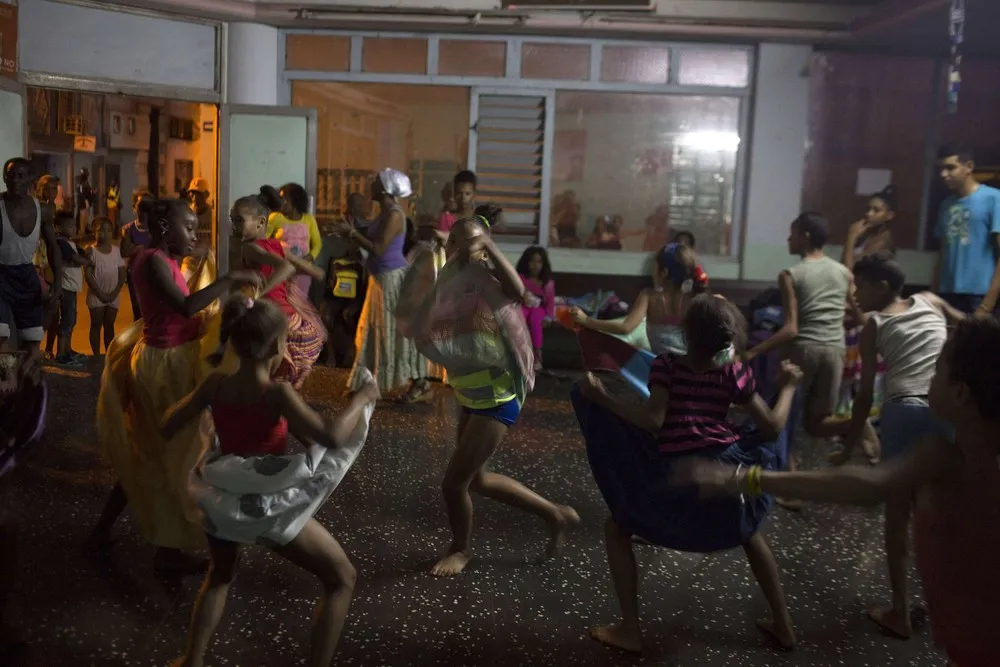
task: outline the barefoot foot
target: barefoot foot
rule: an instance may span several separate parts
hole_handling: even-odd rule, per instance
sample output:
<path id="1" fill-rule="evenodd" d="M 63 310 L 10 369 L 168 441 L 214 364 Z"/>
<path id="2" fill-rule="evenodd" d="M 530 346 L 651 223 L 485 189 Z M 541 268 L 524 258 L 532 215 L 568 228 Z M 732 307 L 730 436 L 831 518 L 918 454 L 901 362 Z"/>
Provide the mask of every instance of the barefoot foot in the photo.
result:
<path id="1" fill-rule="evenodd" d="M 886 608 L 877 608 L 868 611 L 868 618 L 878 625 L 883 634 L 897 639 L 906 640 L 910 639 L 912 633 L 912 629 L 909 614 L 901 615 L 892 607 Z"/>
<path id="2" fill-rule="evenodd" d="M 632 630 L 624 628 L 621 624 L 616 624 L 594 628 L 589 632 L 592 638 L 603 643 L 631 653 L 640 653 L 642 650 L 642 644 L 640 632 L 636 629 Z"/>
<path id="3" fill-rule="evenodd" d="M 789 651 L 795 647 L 796 640 L 794 630 L 792 627 L 777 623 L 770 619 L 761 619 L 756 622 L 757 628 L 771 639 L 782 650 Z"/>
<path id="4" fill-rule="evenodd" d="M 449 554 L 435 564 L 431 570 L 433 576 L 443 577 L 454 576 L 461 573 L 470 562 L 471 557 L 467 552 L 460 551 Z"/>
<path id="5" fill-rule="evenodd" d="M 576 511 L 571 507 L 563 505 L 557 507 L 558 513 L 557 517 L 554 522 L 550 524 L 550 539 L 546 549 L 545 558 L 551 558 L 560 555 L 568 538 L 569 530 L 580 524 L 580 518 Z"/>

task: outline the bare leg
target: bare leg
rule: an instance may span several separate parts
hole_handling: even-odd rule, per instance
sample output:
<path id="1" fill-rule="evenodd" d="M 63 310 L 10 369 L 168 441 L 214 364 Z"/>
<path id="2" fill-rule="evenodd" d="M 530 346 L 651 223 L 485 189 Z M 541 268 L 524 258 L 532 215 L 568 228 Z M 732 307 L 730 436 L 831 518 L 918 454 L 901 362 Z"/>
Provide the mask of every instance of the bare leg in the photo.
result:
<path id="1" fill-rule="evenodd" d="M 186 655 L 172 664 L 178 667 L 203 667 L 205 655 L 210 641 L 221 619 L 230 587 L 235 577 L 240 553 L 240 545 L 220 540 L 207 536 L 211 558 L 211 564 L 203 585 L 194 606 Z"/>
<path id="2" fill-rule="evenodd" d="M 119 310 L 110 305 L 105 308 L 104 313 L 103 330 L 104 334 L 103 338 L 105 352 L 109 349 L 115 337 L 115 324 Z"/>
<path id="3" fill-rule="evenodd" d="M 317 605 L 311 640 L 310 658 L 308 663 L 309 667 L 329 667 L 333 659 L 352 599 L 357 577 L 357 572 L 340 545 L 323 526 L 313 519 L 308 522 L 298 536 L 287 545 L 273 549 L 277 554 L 317 576 L 324 588 Z"/>
<path id="4" fill-rule="evenodd" d="M 101 352 L 101 329 L 104 323 L 105 313 L 106 307 L 90 308 L 90 317 L 89 340 L 93 356 L 99 356 Z"/>
<path id="5" fill-rule="evenodd" d="M 513 479 L 485 472 L 485 465 L 506 434 L 508 427 L 498 421 L 482 415 L 463 413 L 459 422 L 457 446 L 445 474 L 442 489 L 453 534 L 453 541 L 445 557 L 432 568 L 432 574 L 439 576 L 450 576 L 460 573 L 471 559 L 471 542 L 473 509 L 470 490 L 540 516 L 545 519 L 553 532 L 549 551 L 555 550 L 562 544 L 566 528 L 580 520 L 572 509 L 557 506 L 534 493 Z"/>
<path id="6" fill-rule="evenodd" d="M 605 522 L 604 529 L 606 551 L 613 585 L 620 609 L 622 619 L 620 623 L 591 629 L 591 636 L 599 641 L 630 652 L 640 652 L 642 648 L 641 634 L 638 611 L 638 569 L 632 545 L 632 536 L 617 525 L 612 518 L 608 517 Z"/>
<path id="7" fill-rule="evenodd" d="M 772 552 L 761 534 L 757 533 L 743 546 L 754 575 L 771 609 L 772 619 L 758 621 L 757 626 L 774 639 L 782 648 L 789 649 L 795 646 L 795 634 L 792 620 L 785 599 L 780 580 L 778 568 Z"/>
<path id="8" fill-rule="evenodd" d="M 909 639 L 912 633 L 912 629 L 906 572 L 906 565 L 908 553 L 908 533 L 911 504 L 909 496 L 905 496 L 891 498 L 886 504 L 885 517 L 885 543 L 890 582 L 892 591 L 892 607 L 871 609 L 868 613 L 869 618 L 879 625 L 886 634 L 901 639 Z"/>
<path id="9" fill-rule="evenodd" d="M 109 494 L 99 519 L 88 540 L 88 546 L 97 551 L 106 551 L 112 542 L 111 533 L 115 523 L 127 506 L 127 499 L 120 482 L 117 482 Z"/>

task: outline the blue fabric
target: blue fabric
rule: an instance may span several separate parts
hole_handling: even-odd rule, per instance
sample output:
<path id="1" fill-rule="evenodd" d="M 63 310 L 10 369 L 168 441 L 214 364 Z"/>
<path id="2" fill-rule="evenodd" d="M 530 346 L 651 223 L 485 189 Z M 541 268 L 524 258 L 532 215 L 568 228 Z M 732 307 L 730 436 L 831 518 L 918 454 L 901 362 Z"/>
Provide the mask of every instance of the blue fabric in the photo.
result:
<path id="1" fill-rule="evenodd" d="M 635 353 L 629 360 L 620 370 L 620 374 L 630 386 L 643 396 L 647 398 L 651 395 L 648 386 L 651 366 L 656 357 L 651 352 L 637 349 Z"/>
<path id="2" fill-rule="evenodd" d="M 769 470 L 783 469 L 787 462 L 787 429 L 774 441 L 766 442 L 751 421 L 738 430 L 739 440 L 736 444 L 672 454 L 660 453 L 654 435 L 630 423 L 583 397 L 578 387 L 573 387 L 571 398 L 586 444 L 588 460 L 595 480 L 616 523 L 624 529 L 656 545 L 687 552 L 706 553 L 734 548 L 745 544 L 757 531 L 766 519 L 773 502 L 773 496 L 746 497 L 744 502 L 737 498 L 702 499 L 695 488 L 676 488 L 670 485 L 671 466 L 678 460 L 693 456 L 707 458 L 728 464 L 759 465 Z"/>
<path id="3" fill-rule="evenodd" d="M 926 400 L 912 398 L 905 398 L 898 400 L 884 402 L 881 409 L 879 435 L 881 446 L 882 459 L 887 460 L 905 453 L 919 440 L 925 437 L 939 436 L 949 439 L 953 439 L 953 430 L 952 426 L 933 415 Z"/>
<path id="4" fill-rule="evenodd" d="M 973 194 L 963 198 L 952 196 L 945 200 L 940 209 L 936 235 L 942 245 L 942 259 L 939 292 L 945 293 L 983 295 L 988 291 L 994 272 L 997 260 L 992 235 L 1000 232 L 1000 191 L 982 184 Z"/>
<path id="5" fill-rule="evenodd" d="M 462 407 L 464 413 L 483 416 L 497 421 L 509 427 L 513 426 L 518 420 L 521 410 L 519 402 L 515 399 L 497 406 L 485 409 L 474 409 Z"/>

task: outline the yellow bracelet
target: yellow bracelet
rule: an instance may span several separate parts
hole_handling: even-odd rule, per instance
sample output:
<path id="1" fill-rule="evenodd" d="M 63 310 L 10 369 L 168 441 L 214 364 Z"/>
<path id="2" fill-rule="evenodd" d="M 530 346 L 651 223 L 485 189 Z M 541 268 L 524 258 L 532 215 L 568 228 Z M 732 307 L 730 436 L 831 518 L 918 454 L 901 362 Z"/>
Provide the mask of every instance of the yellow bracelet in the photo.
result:
<path id="1" fill-rule="evenodd" d="M 762 469 L 760 465 L 754 465 L 748 469 L 745 482 L 748 496 L 760 496 L 762 493 L 761 483 Z"/>

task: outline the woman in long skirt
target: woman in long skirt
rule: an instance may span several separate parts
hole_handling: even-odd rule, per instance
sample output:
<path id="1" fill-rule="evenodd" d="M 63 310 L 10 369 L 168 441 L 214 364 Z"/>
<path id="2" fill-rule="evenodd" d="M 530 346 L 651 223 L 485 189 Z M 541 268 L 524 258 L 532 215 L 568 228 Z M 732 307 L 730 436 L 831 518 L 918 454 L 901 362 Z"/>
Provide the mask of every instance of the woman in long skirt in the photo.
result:
<path id="1" fill-rule="evenodd" d="M 368 253 L 367 269 L 370 275 L 367 292 L 356 336 L 356 355 L 353 369 L 348 382 L 350 391 L 358 391 L 364 384 L 365 375 L 361 371 L 366 368 L 371 371 L 383 392 L 394 393 L 409 387 L 404 396 L 405 402 L 422 402 L 431 399 L 430 385 L 426 379 L 428 364 L 413 342 L 400 334 L 393 316 L 408 263 L 405 257 L 406 217 L 400 203 L 413 193 L 409 178 L 397 170 L 387 169 L 380 172 L 372 184 L 372 199 L 380 203 L 382 213 L 364 234 L 353 227 L 345 229 L 348 238 Z"/>

